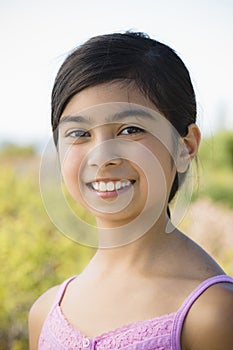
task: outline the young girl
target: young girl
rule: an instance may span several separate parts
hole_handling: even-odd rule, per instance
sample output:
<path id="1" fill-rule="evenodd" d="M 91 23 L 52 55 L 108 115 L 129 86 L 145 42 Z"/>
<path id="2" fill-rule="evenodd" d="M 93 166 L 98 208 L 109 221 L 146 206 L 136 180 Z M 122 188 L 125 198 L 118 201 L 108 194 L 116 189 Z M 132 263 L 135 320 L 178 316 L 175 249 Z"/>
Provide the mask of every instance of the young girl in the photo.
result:
<path id="1" fill-rule="evenodd" d="M 63 178 L 69 193 L 96 217 L 99 245 L 95 255 L 81 274 L 71 277 L 59 286 L 52 287 L 38 299 L 31 308 L 29 317 L 30 349 L 80 349 L 211 350 L 233 350 L 233 281 L 208 254 L 176 228 L 168 230 L 169 218 L 169 204 L 175 195 L 190 166 L 189 161 L 196 156 L 201 135 L 196 124 L 196 106 L 195 97 L 189 74 L 183 62 L 171 48 L 140 33 L 127 33 L 94 37 L 72 52 L 62 65 L 57 75 L 52 95 L 52 123 L 55 143 L 59 154 Z"/>

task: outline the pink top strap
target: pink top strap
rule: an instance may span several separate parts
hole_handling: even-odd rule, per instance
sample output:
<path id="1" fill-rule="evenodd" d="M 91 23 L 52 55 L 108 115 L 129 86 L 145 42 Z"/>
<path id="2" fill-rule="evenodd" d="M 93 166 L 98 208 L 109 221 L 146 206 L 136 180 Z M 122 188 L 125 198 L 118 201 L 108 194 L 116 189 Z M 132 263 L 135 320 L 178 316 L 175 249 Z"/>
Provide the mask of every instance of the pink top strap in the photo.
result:
<path id="1" fill-rule="evenodd" d="M 52 306 L 51 311 L 57 306 L 60 305 L 61 302 L 63 298 L 67 287 L 69 283 L 77 277 L 78 276 L 73 276 L 69 278 L 62 283 L 59 288 L 56 296 Z"/>
<path id="2" fill-rule="evenodd" d="M 178 311 L 175 318 L 174 322 L 172 338 L 172 349 L 177 350 L 181 350 L 181 346 L 180 341 L 181 337 L 181 333 L 183 326 L 184 321 L 187 314 L 193 304 L 203 292 L 204 292 L 210 287 L 215 284 L 220 283 L 232 283 L 233 285 L 233 278 L 229 276 L 225 275 L 220 275 L 209 278 L 201 283 L 188 297 L 184 302 L 181 307 Z"/>

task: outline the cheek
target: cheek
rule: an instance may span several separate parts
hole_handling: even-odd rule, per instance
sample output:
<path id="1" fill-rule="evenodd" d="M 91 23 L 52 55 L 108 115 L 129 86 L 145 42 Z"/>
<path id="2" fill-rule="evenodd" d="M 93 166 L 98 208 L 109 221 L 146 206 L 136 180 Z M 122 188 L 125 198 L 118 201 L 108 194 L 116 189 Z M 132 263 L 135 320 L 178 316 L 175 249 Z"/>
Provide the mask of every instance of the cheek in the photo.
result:
<path id="1" fill-rule="evenodd" d="M 60 161 L 61 163 L 61 169 L 63 180 L 67 189 L 70 194 L 75 200 L 79 200 L 80 198 L 80 189 L 79 178 L 80 166 L 82 162 L 84 156 L 83 154 L 72 149 L 65 153 L 65 155 L 61 155 Z"/>
<path id="2" fill-rule="evenodd" d="M 170 188 L 174 178 L 175 174 L 175 169 L 174 162 L 171 155 L 166 147 L 159 140 L 153 139 L 152 142 L 145 142 L 144 145 L 146 148 L 150 150 L 152 156 L 143 158 L 145 166 L 148 170 L 149 177 L 147 177 L 147 181 L 149 180 L 150 184 L 155 186 L 162 182 L 166 181 L 166 192 L 170 192 Z"/>

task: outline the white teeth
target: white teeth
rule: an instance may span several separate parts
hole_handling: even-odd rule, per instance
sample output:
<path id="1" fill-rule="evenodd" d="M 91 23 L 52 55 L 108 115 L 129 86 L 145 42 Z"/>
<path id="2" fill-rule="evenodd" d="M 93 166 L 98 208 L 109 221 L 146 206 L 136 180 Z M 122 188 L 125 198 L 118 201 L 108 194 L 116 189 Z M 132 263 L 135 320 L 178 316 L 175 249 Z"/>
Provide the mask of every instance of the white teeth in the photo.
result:
<path id="1" fill-rule="evenodd" d="M 112 191 L 116 191 L 129 186 L 131 185 L 131 182 L 128 180 L 122 180 L 114 182 L 112 181 L 106 182 L 102 181 L 98 182 L 92 182 L 92 186 L 94 190 L 101 192 Z"/>
<path id="2" fill-rule="evenodd" d="M 104 191 L 104 193 L 107 189 L 107 187 L 105 183 L 101 181 L 99 184 L 99 191 Z"/>
<path id="3" fill-rule="evenodd" d="M 99 190 L 99 183 L 97 182 L 93 182 L 92 184 L 93 188 L 97 191 Z"/>
<path id="4" fill-rule="evenodd" d="M 116 190 L 119 190 L 121 187 L 121 181 L 117 181 L 115 185 Z"/>
<path id="5" fill-rule="evenodd" d="M 112 191 L 116 188 L 115 187 L 113 182 L 108 182 L 106 188 L 107 186 L 107 191 Z"/>

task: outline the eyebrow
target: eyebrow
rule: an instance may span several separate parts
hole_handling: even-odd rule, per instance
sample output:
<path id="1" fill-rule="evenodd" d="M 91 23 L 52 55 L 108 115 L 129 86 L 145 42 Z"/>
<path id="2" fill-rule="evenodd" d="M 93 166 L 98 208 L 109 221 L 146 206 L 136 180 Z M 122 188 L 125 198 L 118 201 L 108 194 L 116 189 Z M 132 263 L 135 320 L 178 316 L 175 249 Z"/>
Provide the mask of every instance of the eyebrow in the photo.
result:
<path id="1" fill-rule="evenodd" d="M 88 117 L 80 116 L 64 116 L 61 120 L 60 118 L 59 125 L 61 125 L 62 124 L 75 122 L 78 123 L 90 123 L 90 119 Z"/>
<path id="2" fill-rule="evenodd" d="M 155 121 L 155 117 L 153 115 L 146 111 L 139 109 L 134 109 L 130 110 L 126 110 L 118 113 L 116 113 L 112 116 L 106 118 L 104 122 L 114 122 L 121 121 L 131 116 L 144 118 L 148 119 L 152 121 Z M 59 124 L 69 123 L 73 122 L 78 123 L 82 123 L 91 124 L 93 120 L 90 117 L 86 116 L 76 115 L 78 116 L 71 116 L 67 115 L 69 116 L 65 116 L 61 119 L 60 120 Z"/>

